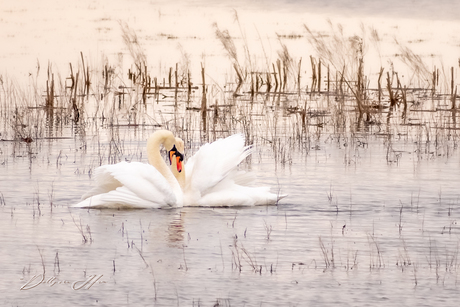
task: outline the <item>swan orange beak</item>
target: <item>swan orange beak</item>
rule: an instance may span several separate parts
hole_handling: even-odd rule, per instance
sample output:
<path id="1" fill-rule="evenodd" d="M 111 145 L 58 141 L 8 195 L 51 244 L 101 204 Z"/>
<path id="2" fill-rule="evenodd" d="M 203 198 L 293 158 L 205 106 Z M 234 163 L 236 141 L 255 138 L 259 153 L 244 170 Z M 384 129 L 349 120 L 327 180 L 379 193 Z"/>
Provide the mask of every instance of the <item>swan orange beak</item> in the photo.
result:
<path id="1" fill-rule="evenodd" d="M 182 158 L 178 156 L 176 156 L 176 160 L 177 170 L 179 173 L 182 171 Z"/>

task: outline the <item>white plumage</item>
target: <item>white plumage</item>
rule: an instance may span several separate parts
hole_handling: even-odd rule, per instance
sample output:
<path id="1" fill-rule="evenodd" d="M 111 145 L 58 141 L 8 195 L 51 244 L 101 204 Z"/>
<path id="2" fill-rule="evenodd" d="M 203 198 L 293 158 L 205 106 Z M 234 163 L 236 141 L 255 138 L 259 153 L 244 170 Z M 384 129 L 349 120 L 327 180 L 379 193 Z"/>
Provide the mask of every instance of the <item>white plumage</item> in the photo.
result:
<path id="1" fill-rule="evenodd" d="M 162 174 L 153 166 L 149 164 L 137 162 L 121 162 L 116 164 L 100 166 L 95 171 L 95 187 L 82 196 L 84 200 L 73 206 L 77 207 L 110 208 L 116 207 L 139 208 L 163 208 L 180 207 L 183 205 L 182 200 L 182 193 L 175 194 L 174 190 Z M 180 190 L 180 186 L 175 188 Z"/>
<path id="2" fill-rule="evenodd" d="M 129 207 L 134 208 L 170 208 L 186 206 L 217 207 L 251 206 L 276 204 L 284 195 L 271 194 L 269 187 L 251 187 L 255 177 L 250 173 L 237 170 L 237 166 L 249 155 L 253 152 L 253 146 L 244 146 L 244 135 L 238 134 L 203 145 L 187 162 L 183 170 L 177 164 L 181 164 L 179 157 L 183 151 L 184 145 L 182 140 L 173 137 L 172 132 L 161 130 L 156 132 L 149 138 L 147 148 L 150 164 L 135 162 L 122 162 L 117 164 L 98 167 L 95 171 L 95 186 L 81 198 L 84 200 L 72 207 L 109 208 Z M 161 143 L 170 152 L 171 170 L 166 164 L 159 151 Z"/>
<path id="3" fill-rule="evenodd" d="M 269 192 L 270 188 L 266 187 L 254 187 L 250 186 L 254 180 L 254 176 L 244 171 L 238 171 L 237 166 L 249 155 L 253 153 L 253 146 L 244 146 L 245 140 L 243 134 L 236 134 L 226 138 L 218 140 L 212 143 L 203 145 L 194 156 L 191 157 L 185 166 L 184 205 L 189 206 L 217 207 L 224 206 L 245 206 L 266 205 L 275 204 L 281 196 Z"/>

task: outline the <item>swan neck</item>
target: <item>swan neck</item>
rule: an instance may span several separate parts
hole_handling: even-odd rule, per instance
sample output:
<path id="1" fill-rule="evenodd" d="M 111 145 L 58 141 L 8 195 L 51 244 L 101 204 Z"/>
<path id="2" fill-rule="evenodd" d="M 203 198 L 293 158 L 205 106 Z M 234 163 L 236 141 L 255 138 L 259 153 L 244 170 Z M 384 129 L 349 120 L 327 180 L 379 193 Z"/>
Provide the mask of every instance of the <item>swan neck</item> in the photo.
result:
<path id="1" fill-rule="evenodd" d="M 186 180 L 185 173 L 185 167 L 182 167 L 182 171 L 180 172 L 177 171 L 177 164 L 175 159 L 173 159 L 173 163 L 171 165 L 171 170 L 174 176 L 178 182 L 183 192 L 185 189 L 185 184 Z"/>
<path id="2" fill-rule="evenodd" d="M 160 146 L 164 144 L 168 138 L 174 138 L 171 132 L 167 131 L 157 131 L 151 136 L 149 138 L 147 142 L 147 151 L 149 164 L 153 165 L 168 181 L 169 183 L 173 183 L 174 177 L 168 167 L 160 153 Z"/>

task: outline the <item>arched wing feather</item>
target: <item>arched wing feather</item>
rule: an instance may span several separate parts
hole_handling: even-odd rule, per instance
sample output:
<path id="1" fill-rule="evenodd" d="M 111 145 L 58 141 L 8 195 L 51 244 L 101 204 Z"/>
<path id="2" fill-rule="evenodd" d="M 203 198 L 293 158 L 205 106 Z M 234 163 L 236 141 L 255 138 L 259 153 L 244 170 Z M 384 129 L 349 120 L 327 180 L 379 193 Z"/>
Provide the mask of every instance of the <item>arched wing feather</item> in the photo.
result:
<path id="1" fill-rule="evenodd" d="M 187 189 L 198 191 L 202 194 L 206 193 L 220 182 L 228 177 L 231 173 L 238 165 L 244 159 L 253 152 L 252 146 L 244 146 L 245 139 L 242 134 L 236 134 L 224 139 L 220 139 L 212 143 L 203 145 L 187 162 L 185 166 L 186 182 L 192 185 Z"/>
<path id="2" fill-rule="evenodd" d="M 123 205 L 134 207 L 153 207 L 157 208 L 166 206 L 173 207 L 176 205 L 177 201 L 176 197 L 171 187 L 167 181 L 156 168 L 149 164 L 137 162 L 121 162 L 117 164 L 100 166 L 95 172 L 95 180 L 96 186 L 83 197 L 86 198 L 92 197 L 91 202 L 95 203 L 89 207 L 99 206 L 103 203 L 117 203 Z M 89 200 L 86 204 L 90 204 Z"/>

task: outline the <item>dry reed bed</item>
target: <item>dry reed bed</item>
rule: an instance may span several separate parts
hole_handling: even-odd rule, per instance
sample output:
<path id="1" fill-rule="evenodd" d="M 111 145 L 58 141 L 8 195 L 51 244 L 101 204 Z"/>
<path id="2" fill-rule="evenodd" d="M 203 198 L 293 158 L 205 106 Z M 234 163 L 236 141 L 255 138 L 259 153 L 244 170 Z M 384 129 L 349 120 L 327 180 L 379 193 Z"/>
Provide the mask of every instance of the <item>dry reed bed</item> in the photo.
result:
<path id="1" fill-rule="evenodd" d="M 110 127 L 122 126 L 135 127 L 164 126 L 189 139 L 194 139 L 199 130 L 200 140 L 215 139 L 217 131 L 224 131 L 224 135 L 237 131 L 244 131 L 250 143 L 263 139 L 276 144 L 278 135 L 311 141 L 310 130 L 325 131 L 330 127 L 334 130 L 355 133 L 377 125 L 381 134 L 409 134 L 419 142 L 436 140 L 437 147 L 448 134 L 450 140 L 456 143 L 457 117 L 455 68 L 450 68 L 448 76 L 439 73 L 439 68 L 428 69 L 420 57 L 399 43 L 401 52 L 400 57 L 412 73 L 408 84 L 402 84 L 393 64 L 369 76 L 364 75 L 366 50 L 370 44 L 378 49 L 379 35 L 373 28 L 368 35 L 363 25 L 361 36 L 345 37 L 340 25 L 331 25 L 331 35 L 321 36 L 305 26 L 308 40 L 316 52 L 316 56 L 306 55 L 311 61 L 293 58 L 284 42 L 285 38 L 279 37 L 280 49 L 277 60 L 270 64 L 268 57 L 262 58 L 263 65 L 257 66 L 256 55 L 251 55 L 244 32 L 241 31 L 243 56 L 237 52 L 237 41 L 226 31 L 215 25 L 216 36 L 221 42 L 232 64 L 236 82 L 222 85 L 206 83 L 206 72 L 203 64 L 201 74 L 192 78 L 187 58 L 170 68 L 168 76 L 156 77 L 151 75 L 148 63 L 135 32 L 122 23 L 123 38 L 134 64 L 125 77 L 120 69 L 106 62 L 102 67 L 90 67 L 82 53 L 77 63 L 70 64 L 65 78 L 55 71 L 50 63 L 45 72 L 39 68 L 27 86 L 17 85 L 6 76 L 2 76 L 1 98 L 2 140 L 30 142 L 42 139 L 79 134 L 98 135 L 98 125 Z M 271 135 L 257 136 L 257 129 L 271 132 Z M 71 133 L 63 133 L 64 127 L 73 127 Z M 266 126 L 260 129 L 253 122 Z M 46 78 L 45 84 L 36 80 Z M 200 112 L 200 118 L 195 116 L 195 112 Z"/>

